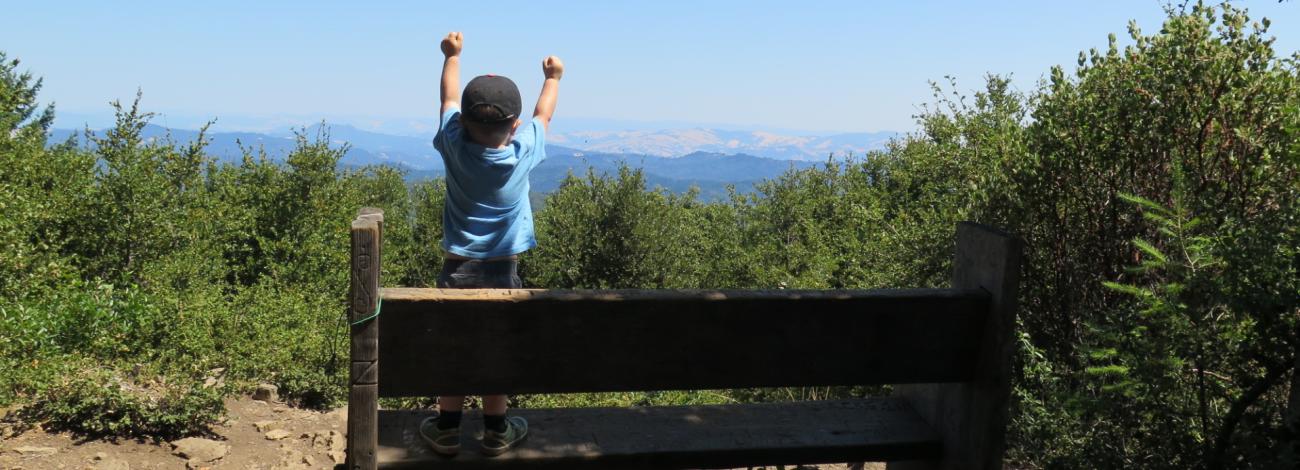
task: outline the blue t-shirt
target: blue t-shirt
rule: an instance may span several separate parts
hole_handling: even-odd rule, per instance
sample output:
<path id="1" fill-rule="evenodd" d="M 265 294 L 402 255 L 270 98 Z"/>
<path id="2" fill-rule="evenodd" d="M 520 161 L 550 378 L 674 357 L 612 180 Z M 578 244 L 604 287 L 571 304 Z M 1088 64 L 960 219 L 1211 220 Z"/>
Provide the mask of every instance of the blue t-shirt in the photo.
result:
<path id="1" fill-rule="evenodd" d="M 441 155 L 445 164 L 447 194 L 443 216 L 444 236 L 441 247 L 448 252 L 471 258 L 489 258 L 517 254 L 536 246 L 529 194 L 529 173 L 545 159 L 545 129 L 540 120 L 534 119 L 519 126 L 508 145 L 503 148 L 488 148 L 473 142 L 459 122 L 460 109 L 452 108 L 442 115 L 440 129 L 432 142 Z"/>

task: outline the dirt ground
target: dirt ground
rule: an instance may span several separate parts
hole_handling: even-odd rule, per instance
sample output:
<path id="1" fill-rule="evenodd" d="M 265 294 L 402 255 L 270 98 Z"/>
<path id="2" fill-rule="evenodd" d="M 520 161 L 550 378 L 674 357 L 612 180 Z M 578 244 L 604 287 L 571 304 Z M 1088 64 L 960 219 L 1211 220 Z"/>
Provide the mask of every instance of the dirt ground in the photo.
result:
<path id="1" fill-rule="evenodd" d="M 322 412 L 293 408 L 283 404 L 240 398 L 225 401 L 228 412 L 226 422 L 213 428 L 213 439 L 194 439 L 176 447 L 173 443 L 129 440 L 83 440 L 66 433 L 50 433 L 38 428 L 0 439 L 0 469 L 14 470 L 23 469 L 125 470 L 160 469 L 302 469 L 331 468 L 342 461 L 346 426 L 346 409 Z M 864 466 L 831 465 L 798 467 L 802 469 L 840 470 L 855 469 L 883 469 L 883 465 L 868 464 Z M 194 455 L 181 455 L 187 450 Z"/>
<path id="2" fill-rule="evenodd" d="M 346 429 L 346 409 L 341 409 L 326 413 L 294 408 L 281 404 L 243 398 L 226 400 L 227 420 L 214 428 L 215 438 L 199 443 L 207 445 L 209 453 L 192 459 L 182 455 L 171 443 L 129 440 L 81 440 L 67 433 L 49 433 L 39 429 L 29 430 L 19 435 L 0 440 L 0 469 L 85 469 L 108 470 L 208 468 L 215 470 L 226 469 L 285 469 L 330 468 L 335 464 L 334 458 L 342 459 L 343 434 Z M 210 460 L 205 459 L 219 454 L 218 458 Z"/>

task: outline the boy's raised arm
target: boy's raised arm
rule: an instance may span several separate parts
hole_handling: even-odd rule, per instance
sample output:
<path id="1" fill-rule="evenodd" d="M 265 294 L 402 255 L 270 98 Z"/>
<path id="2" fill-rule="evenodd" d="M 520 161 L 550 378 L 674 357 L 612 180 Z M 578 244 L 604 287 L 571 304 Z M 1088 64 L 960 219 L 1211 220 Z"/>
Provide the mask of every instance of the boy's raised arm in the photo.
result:
<path id="1" fill-rule="evenodd" d="M 463 44 L 463 35 L 459 32 L 451 32 L 441 42 L 441 49 L 445 57 L 441 81 L 441 91 L 440 95 L 441 101 L 440 120 L 442 115 L 452 108 L 459 108 L 461 98 L 459 80 L 459 57 Z"/>
<path id="2" fill-rule="evenodd" d="M 559 81 L 563 74 L 563 64 L 557 56 L 550 56 L 543 60 L 543 68 L 545 79 L 533 116 L 541 120 L 544 127 L 549 131 L 549 124 L 554 112 L 558 95 Z"/>

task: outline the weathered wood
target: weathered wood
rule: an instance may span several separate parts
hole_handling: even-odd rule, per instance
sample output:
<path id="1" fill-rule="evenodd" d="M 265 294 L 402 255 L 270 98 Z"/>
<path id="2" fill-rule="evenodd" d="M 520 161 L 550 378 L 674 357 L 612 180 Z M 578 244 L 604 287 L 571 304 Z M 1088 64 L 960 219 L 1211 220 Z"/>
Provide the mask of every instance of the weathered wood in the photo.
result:
<path id="1" fill-rule="evenodd" d="M 967 297 L 973 292 L 982 292 L 981 288 L 964 291 L 949 289 L 806 290 L 789 289 L 771 290 L 715 290 L 693 289 L 616 289 L 592 290 L 503 289 L 449 289 L 427 288 L 382 288 L 381 292 L 385 300 L 432 302 L 471 301 L 478 303 L 531 301 L 536 300 L 557 300 L 568 301 L 593 300 L 614 302 L 629 300 L 707 301 L 750 300 L 781 300 L 824 299 L 835 300 L 931 297 Z"/>
<path id="2" fill-rule="evenodd" d="M 352 342 L 351 354 L 354 361 L 362 361 L 374 364 L 378 357 L 378 339 L 379 318 L 373 318 L 362 323 L 352 325 L 353 335 L 363 340 Z M 363 222 L 369 221 L 375 223 L 375 238 L 373 250 L 373 270 L 375 293 L 379 292 L 379 279 L 382 269 L 383 237 L 384 216 L 382 210 L 371 207 L 366 207 L 359 210 L 357 220 Z M 350 320 L 355 323 L 374 314 L 373 309 L 360 317 Z M 382 300 L 380 297 L 368 298 L 366 302 L 375 302 L 377 307 Z"/>
<path id="3" fill-rule="evenodd" d="M 481 428 L 481 418 L 473 411 L 463 421 L 461 454 L 450 459 L 435 455 L 417 434 L 418 423 L 429 411 L 381 411 L 379 461 L 387 468 L 435 467 L 448 469 L 509 468 L 599 469 L 622 468 L 729 468 L 749 466 L 924 458 L 940 453 L 940 438 L 904 401 L 894 398 L 879 399 L 709 406 L 556 409 L 518 409 L 511 412 L 524 417 L 530 422 L 530 436 L 520 447 L 498 457 L 488 458 L 479 454 L 479 441 L 470 438 Z"/>
<path id="4" fill-rule="evenodd" d="M 378 437 L 379 433 L 378 400 L 378 384 L 354 384 L 350 386 L 348 416 L 346 458 L 348 469 L 370 470 L 378 468 Z M 356 417 L 352 413 L 359 413 Z"/>
<path id="5" fill-rule="evenodd" d="M 353 227 L 352 320 L 368 318 L 382 292 L 383 323 L 372 319 L 353 328 L 348 436 L 349 468 L 438 465 L 453 468 L 708 468 L 844 461 L 891 461 L 889 468 L 1000 468 L 1008 407 L 1015 307 L 1020 263 L 1020 242 L 997 231 L 971 224 L 960 225 L 952 289 L 869 291 L 715 291 L 603 290 L 599 291 L 379 289 L 383 212 L 364 208 Z M 416 434 L 420 411 L 377 412 L 377 397 L 510 393 L 539 393 L 901 383 L 897 398 L 779 404 L 603 409 L 515 410 L 530 420 L 531 437 L 522 447 L 493 460 L 481 457 L 471 436 L 482 421 L 472 414 L 465 419 L 465 449 L 457 459 L 435 458 Z"/>
<path id="6" fill-rule="evenodd" d="M 362 321 L 375 313 L 379 298 L 379 273 L 381 262 L 380 246 L 382 214 L 369 214 L 355 220 L 351 227 L 352 251 L 349 314 L 351 325 L 351 363 L 347 452 L 349 469 L 377 469 L 376 450 L 378 440 L 377 417 L 378 382 L 377 370 L 378 350 L 378 318 Z"/>
<path id="7" fill-rule="evenodd" d="M 981 338 L 971 333 L 983 327 L 988 311 L 988 295 L 980 290 L 925 289 L 898 291 L 544 291 L 386 290 L 379 341 L 380 396 L 472 395 L 506 393 L 542 393 L 933 382 L 971 380 Z"/>
<path id="8" fill-rule="evenodd" d="M 1022 248 L 1019 240 L 992 228 L 971 223 L 961 223 L 957 232 L 957 249 L 953 270 L 953 287 L 960 289 L 980 288 L 990 295 L 988 322 L 979 327 L 979 347 L 973 380 L 963 383 L 909 385 L 897 387 L 895 392 L 911 401 L 919 414 L 939 432 L 944 441 L 944 453 L 941 460 L 924 463 L 890 463 L 891 468 L 1000 469 L 1002 465 L 1010 390 L 1011 364 L 1015 345 L 1014 328 Z"/>
<path id="9" fill-rule="evenodd" d="M 358 325 L 352 325 L 353 337 L 362 339 L 351 343 L 351 355 L 354 361 L 363 361 L 373 363 L 378 357 L 378 348 L 377 343 L 379 323 L 378 318 L 374 318 Z M 359 210 L 359 214 L 356 220 L 363 223 L 368 221 L 375 224 L 375 236 L 373 251 L 373 271 L 375 290 L 371 292 L 378 293 L 379 279 L 382 268 L 383 211 L 375 208 L 367 207 Z M 360 317 L 351 319 L 353 324 L 374 314 L 373 308 Z M 379 297 L 368 297 L 366 302 L 382 302 Z"/>

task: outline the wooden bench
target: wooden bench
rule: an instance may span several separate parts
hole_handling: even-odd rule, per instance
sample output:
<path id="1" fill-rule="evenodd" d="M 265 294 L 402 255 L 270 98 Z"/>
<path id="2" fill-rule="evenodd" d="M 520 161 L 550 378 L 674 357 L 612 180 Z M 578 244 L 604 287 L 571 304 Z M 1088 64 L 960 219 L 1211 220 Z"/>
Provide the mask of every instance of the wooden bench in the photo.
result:
<path id="1" fill-rule="evenodd" d="M 461 468 L 719 468 L 806 463 L 888 461 L 891 468 L 1001 468 L 1009 393 L 1020 244 L 1012 237 L 970 222 L 958 225 L 952 289 L 804 291 L 618 290 L 475 290 L 379 288 L 382 212 L 365 208 L 352 226 L 351 349 L 352 366 L 347 438 L 348 468 L 404 467 Z M 467 412 L 462 452 L 450 460 L 433 454 L 417 433 L 417 423 L 432 411 L 377 410 L 378 397 L 635 391 L 874 384 L 894 384 L 894 396 L 853 400 L 702 406 L 511 410 L 530 422 L 530 436 L 521 447 L 495 459 L 481 456 L 471 435 L 482 420 Z M 455 358 L 438 365 L 434 358 Z"/>

